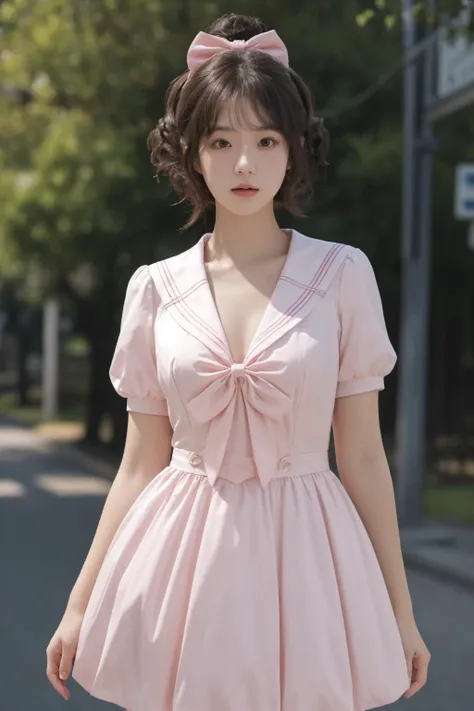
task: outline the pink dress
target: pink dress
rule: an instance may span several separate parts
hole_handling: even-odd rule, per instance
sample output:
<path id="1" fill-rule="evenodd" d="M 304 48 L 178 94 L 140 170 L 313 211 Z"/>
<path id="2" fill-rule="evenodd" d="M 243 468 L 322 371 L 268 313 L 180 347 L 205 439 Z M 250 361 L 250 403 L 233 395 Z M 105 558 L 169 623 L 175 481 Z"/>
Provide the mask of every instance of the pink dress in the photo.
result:
<path id="1" fill-rule="evenodd" d="M 368 259 L 358 248 L 312 239 L 292 229 L 291 247 L 277 285 L 243 363 L 233 363 L 204 269 L 205 234 L 194 247 L 179 255 L 138 269 L 130 280 L 125 300 L 121 328 L 110 372 L 112 383 L 131 411 L 169 416 L 173 429 L 173 457 L 140 494 L 116 532 L 97 578 L 83 621 L 72 676 L 92 695 L 135 711 L 362 711 L 394 702 L 410 687 L 401 639 L 381 570 L 366 529 L 340 480 L 328 467 L 328 447 L 335 397 L 381 389 L 397 358 L 387 335 L 376 279 Z"/>

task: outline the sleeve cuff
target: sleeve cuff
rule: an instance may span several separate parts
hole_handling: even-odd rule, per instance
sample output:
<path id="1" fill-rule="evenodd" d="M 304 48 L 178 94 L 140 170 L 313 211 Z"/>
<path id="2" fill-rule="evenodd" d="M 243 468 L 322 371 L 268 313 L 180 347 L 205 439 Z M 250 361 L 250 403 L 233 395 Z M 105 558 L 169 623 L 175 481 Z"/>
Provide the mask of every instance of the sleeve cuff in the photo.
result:
<path id="1" fill-rule="evenodd" d="M 135 398 L 127 398 L 127 411 L 140 412 L 138 413 L 157 415 L 168 415 L 168 410 L 166 400 L 160 400 L 153 398 Z"/>
<path id="2" fill-rule="evenodd" d="M 384 389 L 384 376 L 367 376 L 369 377 L 355 378 L 351 380 L 338 382 L 336 393 L 336 398 L 351 395 L 359 394 L 364 392 L 375 391 L 375 390 L 379 391 Z"/>

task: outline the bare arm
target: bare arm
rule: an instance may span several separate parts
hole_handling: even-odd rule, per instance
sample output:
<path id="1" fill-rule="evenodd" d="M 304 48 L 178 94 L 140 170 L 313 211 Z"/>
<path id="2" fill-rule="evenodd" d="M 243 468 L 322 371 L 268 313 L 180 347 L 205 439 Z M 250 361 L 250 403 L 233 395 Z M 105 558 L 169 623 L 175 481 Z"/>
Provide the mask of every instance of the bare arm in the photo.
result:
<path id="1" fill-rule="evenodd" d="M 341 480 L 357 510 L 370 538 L 379 561 L 396 617 L 402 619 L 413 617 L 413 610 L 403 561 L 397 517 L 393 484 L 380 430 L 377 390 L 356 395 L 336 398 L 333 425 L 337 464 Z"/>
<path id="2" fill-rule="evenodd" d="M 150 415 L 134 412 L 129 413 L 126 442 L 121 464 L 107 496 L 99 522 L 89 551 L 79 575 L 69 597 L 68 608 L 83 612 L 87 605 L 97 576 L 110 543 L 121 522 L 135 500 L 156 474 L 168 464 L 170 459 L 172 430 L 168 417 L 160 415 Z"/>

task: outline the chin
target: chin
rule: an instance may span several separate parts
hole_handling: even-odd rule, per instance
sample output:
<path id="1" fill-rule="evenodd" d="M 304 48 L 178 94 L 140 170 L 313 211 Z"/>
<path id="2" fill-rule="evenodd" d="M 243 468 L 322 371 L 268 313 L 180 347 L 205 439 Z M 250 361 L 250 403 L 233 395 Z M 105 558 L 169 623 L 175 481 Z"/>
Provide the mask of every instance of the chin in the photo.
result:
<path id="1" fill-rule="evenodd" d="M 230 201 L 226 200 L 219 203 L 227 210 L 237 215 L 252 215 L 257 213 L 264 209 L 268 204 L 273 202 L 273 198 L 272 193 L 264 195 L 259 195 L 254 198 L 240 198 L 236 197 Z"/>
<path id="2" fill-rule="evenodd" d="M 257 206 L 247 206 L 246 209 L 244 205 L 240 209 L 234 205 L 227 208 L 230 213 L 240 216 L 251 216 L 257 214 L 263 210 L 267 206 L 268 202 L 265 202 Z"/>

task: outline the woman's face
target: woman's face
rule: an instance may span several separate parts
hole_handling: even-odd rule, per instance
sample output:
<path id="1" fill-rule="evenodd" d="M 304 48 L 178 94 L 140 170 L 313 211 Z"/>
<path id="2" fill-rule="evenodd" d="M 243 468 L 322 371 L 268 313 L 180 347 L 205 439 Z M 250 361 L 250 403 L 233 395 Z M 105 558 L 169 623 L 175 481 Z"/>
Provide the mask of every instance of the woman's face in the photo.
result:
<path id="1" fill-rule="evenodd" d="M 288 144 L 283 135 L 277 131 L 263 127 L 247 100 L 242 99 L 237 116 L 235 105 L 227 107 L 221 111 L 216 130 L 208 137 L 202 139 L 199 150 L 199 169 L 215 201 L 231 212 L 241 215 L 253 214 L 273 200 L 283 182 L 288 164 Z M 254 194 L 247 193 L 243 197 L 232 191 L 240 184 L 248 184 L 258 189 Z"/>

